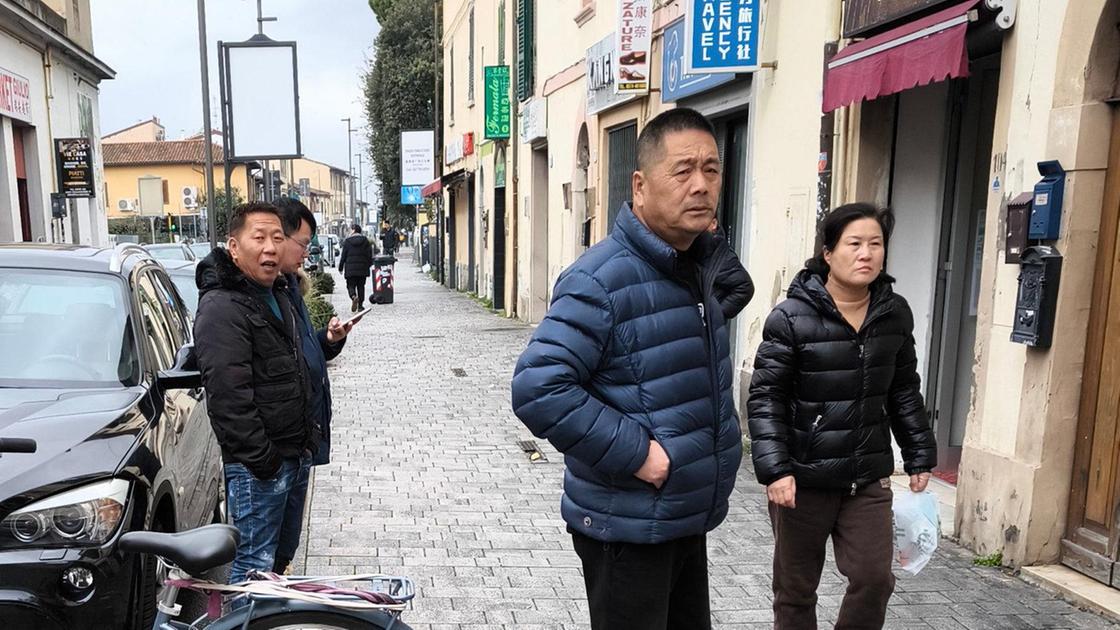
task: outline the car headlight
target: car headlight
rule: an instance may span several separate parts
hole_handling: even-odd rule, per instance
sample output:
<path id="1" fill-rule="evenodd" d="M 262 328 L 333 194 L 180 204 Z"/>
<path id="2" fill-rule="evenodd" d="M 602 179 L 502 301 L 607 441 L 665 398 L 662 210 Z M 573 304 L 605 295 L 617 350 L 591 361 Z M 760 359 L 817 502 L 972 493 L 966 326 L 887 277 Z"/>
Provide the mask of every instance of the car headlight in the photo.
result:
<path id="1" fill-rule="evenodd" d="M 48 497 L 11 514 L 0 523 L 0 546 L 6 547 L 23 546 L 52 546 L 79 543 L 96 544 L 104 542 L 113 534 L 123 517 L 129 489 L 129 482 L 121 479 L 112 479 L 81 487 Z"/>

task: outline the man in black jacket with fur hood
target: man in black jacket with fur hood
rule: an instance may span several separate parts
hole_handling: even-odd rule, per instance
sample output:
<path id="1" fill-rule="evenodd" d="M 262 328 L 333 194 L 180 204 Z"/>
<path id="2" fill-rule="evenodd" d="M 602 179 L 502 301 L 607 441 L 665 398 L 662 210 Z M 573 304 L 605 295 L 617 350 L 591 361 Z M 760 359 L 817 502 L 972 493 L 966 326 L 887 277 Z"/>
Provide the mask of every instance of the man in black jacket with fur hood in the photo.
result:
<path id="1" fill-rule="evenodd" d="M 280 267 L 280 253 L 286 239 L 277 209 L 270 204 L 256 203 L 237 206 L 230 217 L 228 249 L 216 248 L 199 264 L 195 276 L 201 295 L 194 330 L 196 353 L 206 393 L 211 423 L 222 451 L 229 515 L 241 535 L 229 582 L 242 581 L 249 570 L 271 571 L 284 520 L 299 512 L 289 505 L 289 493 L 319 440 L 307 409 L 307 377 L 295 314 Z"/>

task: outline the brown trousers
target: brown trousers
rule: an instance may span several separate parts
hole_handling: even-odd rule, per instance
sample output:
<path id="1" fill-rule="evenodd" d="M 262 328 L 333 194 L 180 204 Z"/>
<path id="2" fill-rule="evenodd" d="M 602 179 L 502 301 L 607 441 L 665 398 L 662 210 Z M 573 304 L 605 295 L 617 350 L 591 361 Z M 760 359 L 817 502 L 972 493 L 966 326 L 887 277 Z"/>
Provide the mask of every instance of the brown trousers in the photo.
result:
<path id="1" fill-rule="evenodd" d="M 773 576 L 775 630 L 816 630 L 817 589 L 825 562 L 827 540 L 831 535 L 838 569 L 849 581 L 835 628 L 839 630 L 879 630 L 883 626 L 888 602 L 894 589 L 895 579 L 892 573 L 893 544 L 892 496 L 889 478 L 860 488 L 854 496 L 844 491 L 797 488 L 795 510 L 768 504 L 775 541 Z"/>

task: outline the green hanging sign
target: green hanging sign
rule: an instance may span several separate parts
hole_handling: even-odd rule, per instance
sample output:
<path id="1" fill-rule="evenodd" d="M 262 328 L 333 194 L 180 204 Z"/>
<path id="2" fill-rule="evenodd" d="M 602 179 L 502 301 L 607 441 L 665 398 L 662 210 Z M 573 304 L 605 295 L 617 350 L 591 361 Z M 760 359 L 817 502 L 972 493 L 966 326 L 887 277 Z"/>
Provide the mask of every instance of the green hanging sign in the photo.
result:
<path id="1" fill-rule="evenodd" d="M 484 138 L 489 139 L 509 139 L 511 131 L 511 118 L 509 92 L 510 88 L 510 67 L 504 66 L 486 66 L 484 70 L 485 92 L 485 129 Z"/>

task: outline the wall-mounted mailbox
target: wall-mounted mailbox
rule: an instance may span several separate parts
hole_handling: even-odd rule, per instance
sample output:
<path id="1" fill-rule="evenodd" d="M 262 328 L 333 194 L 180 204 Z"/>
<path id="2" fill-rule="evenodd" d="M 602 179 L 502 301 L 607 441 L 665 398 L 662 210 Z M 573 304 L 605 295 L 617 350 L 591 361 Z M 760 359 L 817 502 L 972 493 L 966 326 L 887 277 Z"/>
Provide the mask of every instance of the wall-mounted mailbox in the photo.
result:
<path id="1" fill-rule="evenodd" d="M 1034 186 L 1034 195 L 1030 217 L 1029 238 L 1039 240 L 1055 240 L 1059 238 L 1060 223 L 1065 179 L 1065 171 L 1057 160 L 1038 162 L 1038 169 L 1043 178 Z"/>
<path id="2" fill-rule="evenodd" d="M 1034 195 L 1030 192 L 1022 192 L 1008 203 L 1007 208 L 1005 255 L 1005 262 L 1009 264 L 1018 264 L 1024 251 L 1028 245 L 1028 228 L 1032 202 Z"/>
<path id="3" fill-rule="evenodd" d="M 1022 254 L 1014 321 L 1012 326 L 1011 341 L 1034 347 L 1047 348 L 1051 345 L 1062 264 L 1062 257 L 1058 251 L 1051 247 L 1043 246 L 1033 246 L 1026 249 Z"/>

